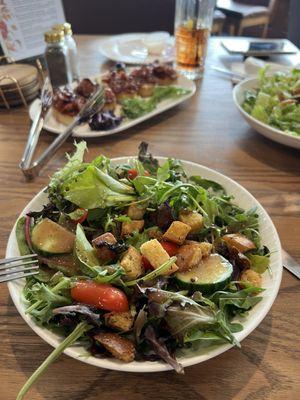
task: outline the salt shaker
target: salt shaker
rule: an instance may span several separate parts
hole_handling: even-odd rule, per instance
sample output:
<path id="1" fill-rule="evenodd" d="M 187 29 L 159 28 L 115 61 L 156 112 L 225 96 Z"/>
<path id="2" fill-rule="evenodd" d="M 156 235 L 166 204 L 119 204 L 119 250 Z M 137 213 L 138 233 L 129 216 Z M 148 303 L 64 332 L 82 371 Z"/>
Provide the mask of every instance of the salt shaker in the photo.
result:
<path id="1" fill-rule="evenodd" d="M 49 31 L 44 34 L 45 39 L 47 46 L 45 52 L 45 57 L 49 75 L 50 80 L 53 88 L 55 88 L 64 85 L 69 85 L 72 81 L 72 75 L 69 57 L 68 54 L 68 49 L 65 43 L 64 39 L 64 35 L 63 31 Z"/>
<path id="2" fill-rule="evenodd" d="M 58 31 L 64 31 L 65 43 L 68 49 L 69 55 L 72 74 L 72 78 L 73 82 L 74 80 L 78 81 L 79 79 L 79 74 L 78 55 L 77 46 L 75 41 L 73 37 L 71 25 L 70 23 L 66 23 L 62 24 L 58 24 L 54 26 L 53 25 L 53 30 Z"/>

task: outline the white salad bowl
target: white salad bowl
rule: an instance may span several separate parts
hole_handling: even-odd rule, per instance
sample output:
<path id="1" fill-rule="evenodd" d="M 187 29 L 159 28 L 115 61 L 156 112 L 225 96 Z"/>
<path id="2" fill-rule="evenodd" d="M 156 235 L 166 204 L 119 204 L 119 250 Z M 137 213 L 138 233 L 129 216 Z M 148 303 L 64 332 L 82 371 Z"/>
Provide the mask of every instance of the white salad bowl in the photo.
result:
<path id="1" fill-rule="evenodd" d="M 241 341 L 251 333 L 262 321 L 270 309 L 277 295 L 281 281 L 282 271 L 281 244 L 277 232 L 268 214 L 255 198 L 243 187 L 231 179 L 209 168 L 187 161 L 183 161 L 183 165 L 188 175 L 198 175 L 217 182 L 223 186 L 227 192 L 235 197 L 235 203 L 245 209 L 256 208 L 259 218 L 260 232 L 263 244 L 269 248 L 271 254 L 270 259 L 270 265 L 271 273 L 265 272 L 263 276 L 263 286 L 266 290 L 262 293 L 263 299 L 251 310 L 248 316 L 238 320 L 243 324 L 244 330 L 235 334 L 237 340 Z M 170 366 L 162 361 L 136 361 L 125 363 L 112 358 L 96 358 L 87 354 L 86 350 L 79 345 L 67 348 L 64 353 L 80 361 L 99 367 L 115 370 L 130 372 L 154 372 L 170 370 Z M 21 299 L 21 294 L 25 281 L 21 280 L 8 283 L 9 292 L 18 312 L 35 333 L 52 346 L 57 347 L 61 341 L 61 337 L 44 328 L 38 326 L 31 317 L 25 314 L 26 308 Z M 195 353 L 190 351 L 178 355 L 178 361 L 185 367 L 203 362 L 220 354 L 231 348 L 231 344 L 213 345 Z M 47 201 L 47 194 L 41 190 L 28 204 L 22 212 L 21 216 L 32 210 L 40 210 Z M 11 257 L 19 255 L 19 251 L 15 234 L 16 223 L 11 232 L 7 246 L 6 257 Z M 129 163 L 134 157 L 113 158 L 113 164 Z M 159 157 L 160 162 L 166 158 Z"/>
<path id="2" fill-rule="evenodd" d="M 241 114 L 249 125 L 255 130 L 264 136 L 279 143 L 295 148 L 300 149 L 300 135 L 296 136 L 283 131 L 266 124 L 254 118 L 243 109 L 242 105 L 245 100 L 245 92 L 249 90 L 253 90 L 258 88 L 258 84 L 259 82 L 257 78 L 251 78 L 242 81 L 234 87 L 233 92 L 233 99 L 236 106 Z"/>

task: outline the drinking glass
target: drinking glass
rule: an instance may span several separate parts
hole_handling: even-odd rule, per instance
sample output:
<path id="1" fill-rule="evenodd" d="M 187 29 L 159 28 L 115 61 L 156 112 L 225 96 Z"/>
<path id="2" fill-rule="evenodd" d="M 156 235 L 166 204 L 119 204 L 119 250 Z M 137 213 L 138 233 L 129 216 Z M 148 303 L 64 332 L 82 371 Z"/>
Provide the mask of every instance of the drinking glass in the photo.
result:
<path id="1" fill-rule="evenodd" d="M 197 79 L 201 78 L 203 74 L 208 40 L 212 24 L 215 0 L 176 0 L 175 23 L 175 37 L 176 59 L 176 69 L 190 79 Z"/>

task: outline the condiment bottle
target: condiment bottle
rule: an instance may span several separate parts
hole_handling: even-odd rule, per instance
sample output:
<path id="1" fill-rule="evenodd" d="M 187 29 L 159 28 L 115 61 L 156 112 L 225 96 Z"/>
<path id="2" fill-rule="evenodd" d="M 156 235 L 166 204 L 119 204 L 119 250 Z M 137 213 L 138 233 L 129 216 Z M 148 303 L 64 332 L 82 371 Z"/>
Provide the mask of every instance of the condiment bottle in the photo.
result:
<path id="1" fill-rule="evenodd" d="M 64 35 L 63 31 L 47 31 L 44 35 L 47 46 L 45 52 L 45 57 L 49 75 L 52 86 L 55 88 L 59 86 L 71 84 L 72 80 L 72 76 L 69 58 L 68 55 L 68 49 L 64 41 Z"/>
<path id="2" fill-rule="evenodd" d="M 79 69 L 77 45 L 73 37 L 71 25 L 70 23 L 64 23 L 62 24 L 58 24 L 53 26 L 53 30 L 58 31 L 63 31 L 65 36 L 65 42 L 68 48 L 72 75 L 72 80 L 79 80 Z"/>

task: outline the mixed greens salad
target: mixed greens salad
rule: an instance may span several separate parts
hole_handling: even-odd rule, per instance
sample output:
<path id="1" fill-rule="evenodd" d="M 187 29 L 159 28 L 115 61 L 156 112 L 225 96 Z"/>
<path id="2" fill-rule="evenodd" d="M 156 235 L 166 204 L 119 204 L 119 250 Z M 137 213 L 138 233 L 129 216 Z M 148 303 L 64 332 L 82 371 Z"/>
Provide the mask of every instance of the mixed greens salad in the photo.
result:
<path id="1" fill-rule="evenodd" d="M 64 167 L 53 175 L 47 188 L 49 201 L 41 210 L 33 210 L 18 221 L 16 234 L 21 254 L 37 253 L 40 261 L 40 273 L 27 279 L 23 294 L 27 314 L 38 324 L 66 338 L 33 375 L 20 392 L 18 399 L 22 399 L 30 386 L 53 360 L 67 347 L 79 339 L 91 355 L 98 357 L 114 357 L 123 362 L 150 360 L 162 360 L 170 365 L 179 373 L 184 372 L 175 355 L 187 349 L 194 350 L 213 344 L 230 343 L 240 346 L 234 334 L 243 329 L 242 324 L 232 320 L 236 316 L 244 317 L 261 299 L 261 276 L 269 266 L 269 250 L 262 245 L 258 228 L 259 221 L 255 210 L 244 210 L 234 204 L 234 199 L 218 183 L 199 176 L 187 176 L 180 161 L 170 158 L 161 165 L 148 151 L 147 143 L 140 143 L 138 159 L 115 167 L 107 157 L 101 155 L 89 163 L 83 161 L 86 146 L 85 142 L 80 142 Z"/>
<path id="2" fill-rule="evenodd" d="M 259 85 L 258 89 L 245 92 L 245 100 L 242 106 L 245 111 L 253 117 L 266 124 L 296 136 L 300 135 L 300 69 L 294 69 L 288 73 L 278 72 L 272 75 L 268 75 L 268 67 L 264 67 L 259 74 Z"/>

